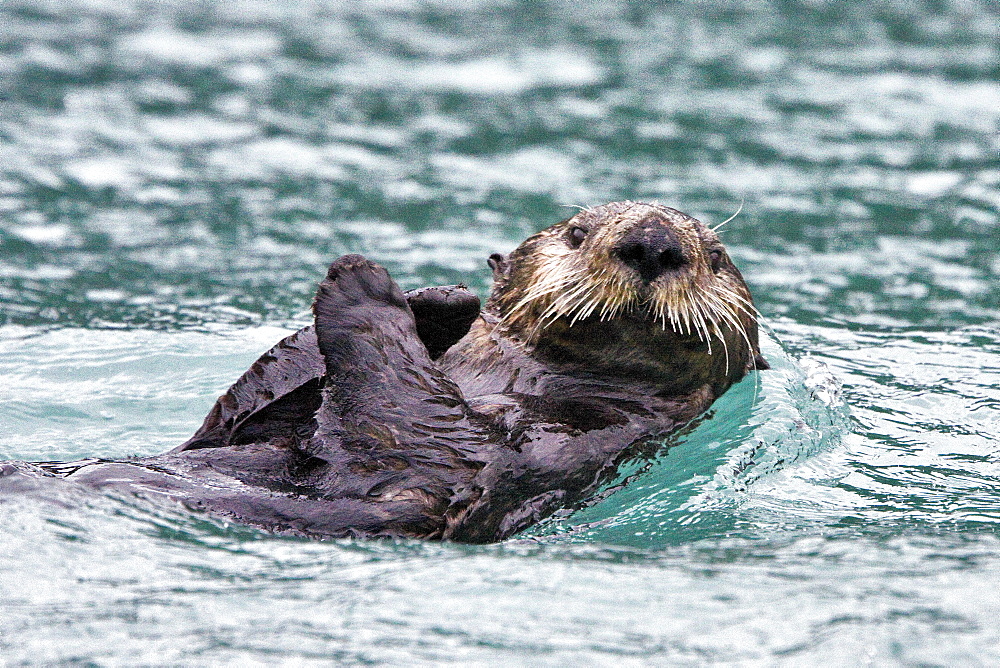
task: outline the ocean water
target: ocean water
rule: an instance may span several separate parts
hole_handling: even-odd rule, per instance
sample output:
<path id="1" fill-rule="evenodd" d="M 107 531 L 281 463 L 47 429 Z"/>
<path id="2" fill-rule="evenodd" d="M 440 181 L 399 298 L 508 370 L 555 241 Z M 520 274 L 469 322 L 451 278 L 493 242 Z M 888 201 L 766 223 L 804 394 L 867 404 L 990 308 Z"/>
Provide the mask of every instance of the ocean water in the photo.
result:
<path id="1" fill-rule="evenodd" d="M 314 541 L 284 538 L 177 509 L 75 489 L 0 498 L 0 664 L 697 665 L 996 665 L 1000 652 L 1000 11 L 991 0 L 847 2 L 758 0 L 678 3 L 467 0 L 427 2 L 6 0 L 0 6 L 0 460 L 65 460 L 160 453 L 190 436 L 214 400 L 264 349 L 308 320 L 308 304 L 328 262 L 357 251 L 385 265 L 404 288 L 463 281 L 484 296 L 489 288 L 485 259 L 583 206 L 624 199 L 661 201 L 715 225 L 741 210 L 721 231 L 764 316 L 764 352 L 775 369 L 746 378 L 651 460 L 634 464 L 588 506 L 561 514 L 501 545 L 485 546 L 382 541 Z"/>

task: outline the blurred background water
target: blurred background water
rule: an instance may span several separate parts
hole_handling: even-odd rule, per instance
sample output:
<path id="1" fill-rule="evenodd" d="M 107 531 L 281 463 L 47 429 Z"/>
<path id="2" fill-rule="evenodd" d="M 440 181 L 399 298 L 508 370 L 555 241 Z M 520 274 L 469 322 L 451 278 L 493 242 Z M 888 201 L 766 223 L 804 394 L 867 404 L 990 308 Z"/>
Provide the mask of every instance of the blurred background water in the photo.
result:
<path id="1" fill-rule="evenodd" d="M 607 2 L 469 0 L 429 2 L 4 0 L 0 19 L 0 459 L 40 460 L 159 453 L 188 437 L 218 394 L 275 340 L 306 322 L 314 285 L 335 256 L 359 251 L 385 265 L 404 288 L 463 281 L 484 296 L 489 289 L 485 258 L 584 206 L 619 199 L 656 200 L 715 224 L 744 208 L 722 232 L 766 319 L 765 352 L 776 368 L 743 381 L 653 460 L 635 464 L 591 506 L 562 514 L 504 545 L 481 547 L 400 542 L 316 542 L 283 538 L 130 499 L 65 490 L 48 499 L 5 497 L 0 506 L 0 664 L 217 663 L 666 664 L 994 665 L 1000 661 L 1000 327 L 1000 7 L 990 0 Z"/>

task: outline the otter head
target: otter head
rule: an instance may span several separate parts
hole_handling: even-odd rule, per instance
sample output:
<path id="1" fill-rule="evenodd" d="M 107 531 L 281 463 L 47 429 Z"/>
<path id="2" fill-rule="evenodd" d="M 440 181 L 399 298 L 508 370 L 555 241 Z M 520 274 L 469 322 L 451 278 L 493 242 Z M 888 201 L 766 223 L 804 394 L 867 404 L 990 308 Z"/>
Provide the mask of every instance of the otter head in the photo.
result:
<path id="1" fill-rule="evenodd" d="M 619 201 L 586 210 L 527 239 L 507 257 L 495 255 L 490 258 L 495 283 L 487 308 L 498 318 L 501 331 L 550 363 L 576 365 L 587 371 L 652 381 L 672 393 L 683 393 L 710 384 L 717 396 L 750 369 L 767 367 L 759 352 L 755 311 L 749 291 L 715 232 L 694 218 L 665 206 Z"/>

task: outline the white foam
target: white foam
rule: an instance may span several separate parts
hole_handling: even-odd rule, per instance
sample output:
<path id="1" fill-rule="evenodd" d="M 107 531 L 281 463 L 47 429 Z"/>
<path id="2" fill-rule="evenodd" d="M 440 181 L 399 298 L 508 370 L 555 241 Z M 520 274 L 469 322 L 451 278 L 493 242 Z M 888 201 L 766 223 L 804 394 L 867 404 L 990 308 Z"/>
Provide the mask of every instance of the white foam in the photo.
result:
<path id="1" fill-rule="evenodd" d="M 265 58 L 275 56 L 281 48 L 281 41 L 275 34 L 259 31 L 230 31 L 205 34 L 196 34 L 164 27 L 154 29 L 125 38 L 119 44 L 122 55 L 143 61 L 148 60 L 191 66 L 208 66 L 236 60 Z"/>
<path id="2" fill-rule="evenodd" d="M 936 197 L 944 194 L 960 183 L 963 178 L 961 174 L 947 171 L 937 171 L 933 172 L 926 172 L 907 177 L 906 188 L 912 193 L 923 196 Z"/>

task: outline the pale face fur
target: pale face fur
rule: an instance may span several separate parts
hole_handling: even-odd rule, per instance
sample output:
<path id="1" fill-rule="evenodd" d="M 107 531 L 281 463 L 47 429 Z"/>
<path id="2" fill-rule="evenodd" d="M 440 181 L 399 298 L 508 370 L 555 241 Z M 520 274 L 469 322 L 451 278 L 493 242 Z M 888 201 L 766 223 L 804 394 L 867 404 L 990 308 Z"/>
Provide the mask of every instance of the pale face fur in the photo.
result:
<path id="1" fill-rule="evenodd" d="M 644 356 L 657 356 L 660 349 L 676 358 L 677 341 L 692 353 L 707 355 L 725 363 L 724 376 L 731 376 L 731 361 L 740 375 L 753 366 L 758 351 L 755 307 L 741 275 L 729 259 L 716 233 L 694 218 L 664 206 L 630 202 L 618 202 L 586 210 L 527 239 L 507 258 L 494 259 L 496 284 L 487 308 L 500 317 L 499 328 L 531 348 L 572 341 L 574 346 L 587 345 L 580 336 L 596 336 L 600 345 L 610 328 L 615 328 L 614 340 L 628 339 L 632 348 L 624 354 L 634 355 L 637 345 Z M 621 247 L 636 234 L 671 234 L 676 248 L 672 264 L 654 277 L 623 261 Z"/>

